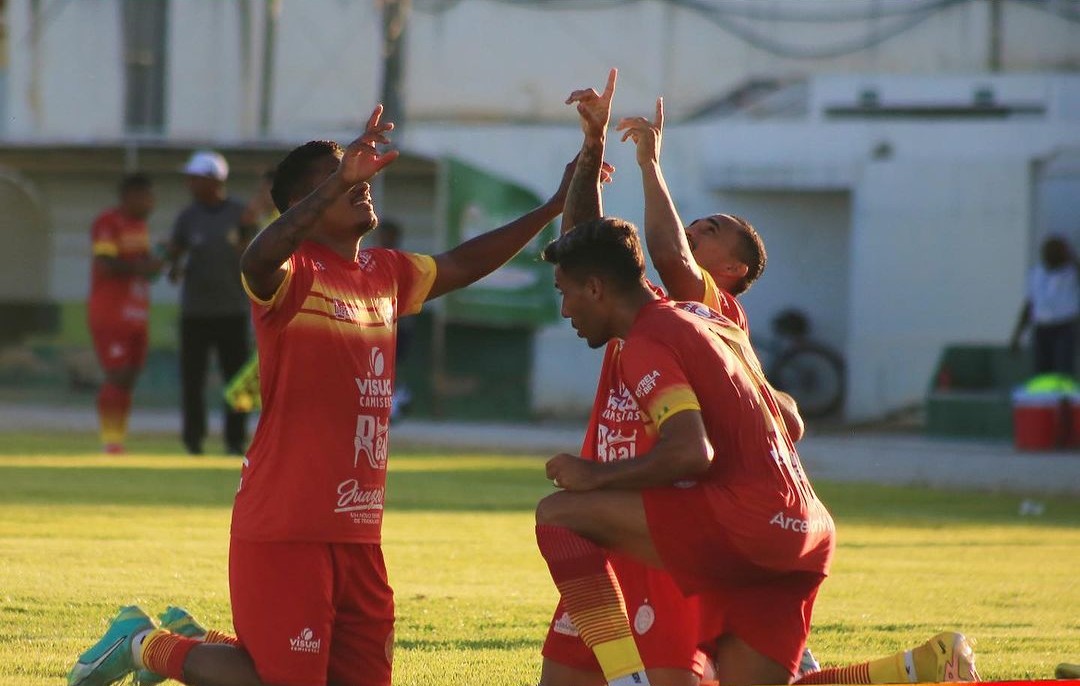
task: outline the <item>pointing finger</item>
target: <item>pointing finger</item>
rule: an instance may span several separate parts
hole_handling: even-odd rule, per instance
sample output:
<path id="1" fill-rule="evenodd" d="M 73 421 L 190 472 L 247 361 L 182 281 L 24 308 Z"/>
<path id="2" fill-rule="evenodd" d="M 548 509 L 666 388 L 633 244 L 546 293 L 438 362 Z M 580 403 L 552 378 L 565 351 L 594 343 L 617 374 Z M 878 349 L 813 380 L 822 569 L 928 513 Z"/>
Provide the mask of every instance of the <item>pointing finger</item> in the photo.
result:
<path id="1" fill-rule="evenodd" d="M 615 68 L 611 68 L 609 72 L 607 83 L 603 94 L 606 99 L 610 100 L 613 95 L 617 79 L 618 70 Z"/>
<path id="2" fill-rule="evenodd" d="M 655 125 L 662 130 L 664 122 L 664 115 L 663 100 L 662 96 L 657 98 L 656 107 Z"/>

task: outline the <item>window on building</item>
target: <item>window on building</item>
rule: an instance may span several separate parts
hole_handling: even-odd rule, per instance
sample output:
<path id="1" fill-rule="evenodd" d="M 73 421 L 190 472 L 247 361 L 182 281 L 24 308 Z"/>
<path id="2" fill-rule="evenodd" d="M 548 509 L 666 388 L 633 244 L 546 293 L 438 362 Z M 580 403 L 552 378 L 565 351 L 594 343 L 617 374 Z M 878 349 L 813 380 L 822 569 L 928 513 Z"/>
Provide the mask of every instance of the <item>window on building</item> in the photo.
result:
<path id="1" fill-rule="evenodd" d="M 128 133 L 143 134 L 159 134 L 164 132 L 165 118 L 166 35 L 166 22 L 168 11 L 168 0 L 122 0 L 122 11 L 125 70 L 125 126 Z"/>

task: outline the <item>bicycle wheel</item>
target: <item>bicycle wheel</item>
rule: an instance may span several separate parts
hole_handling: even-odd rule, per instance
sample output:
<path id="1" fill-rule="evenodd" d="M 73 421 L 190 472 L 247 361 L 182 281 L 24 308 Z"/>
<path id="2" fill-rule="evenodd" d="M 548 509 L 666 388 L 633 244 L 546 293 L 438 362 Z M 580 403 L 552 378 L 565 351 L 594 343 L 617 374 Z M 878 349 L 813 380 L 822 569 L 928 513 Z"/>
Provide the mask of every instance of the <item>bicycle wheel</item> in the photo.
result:
<path id="1" fill-rule="evenodd" d="M 771 383 L 778 389 L 789 393 L 796 400 L 801 416 L 809 419 L 825 417 L 841 408 L 845 389 L 843 361 L 837 353 L 823 346 L 813 343 L 804 343 L 781 354 L 770 369 L 769 376 Z"/>

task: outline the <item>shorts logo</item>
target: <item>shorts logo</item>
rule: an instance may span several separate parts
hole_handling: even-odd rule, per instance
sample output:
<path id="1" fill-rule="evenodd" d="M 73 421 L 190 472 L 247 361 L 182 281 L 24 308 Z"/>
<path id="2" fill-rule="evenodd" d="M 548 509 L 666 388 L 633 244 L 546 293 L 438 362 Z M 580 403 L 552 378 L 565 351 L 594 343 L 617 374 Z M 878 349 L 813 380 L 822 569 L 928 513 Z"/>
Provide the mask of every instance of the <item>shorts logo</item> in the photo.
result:
<path id="1" fill-rule="evenodd" d="M 635 614 L 634 621 L 634 630 L 639 635 L 643 635 L 651 629 L 654 623 L 656 618 L 654 609 L 649 604 L 645 603 L 640 606 Z"/>
<path id="2" fill-rule="evenodd" d="M 635 391 L 635 396 L 639 398 L 646 396 L 653 391 L 656 386 L 656 381 L 660 375 L 659 371 L 654 370 L 643 377 L 638 384 Z"/>
<path id="3" fill-rule="evenodd" d="M 321 639 L 315 639 L 313 632 L 310 628 L 304 628 L 298 636 L 289 640 L 290 646 L 290 650 L 294 652 L 311 653 L 319 653 L 321 646 Z"/>
<path id="4" fill-rule="evenodd" d="M 569 616 L 565 611 L 562 616 L 555 621 L 553 627 L 553 632 L 560 634 L 573 637 L 577 637 L 581 635 Z"/>

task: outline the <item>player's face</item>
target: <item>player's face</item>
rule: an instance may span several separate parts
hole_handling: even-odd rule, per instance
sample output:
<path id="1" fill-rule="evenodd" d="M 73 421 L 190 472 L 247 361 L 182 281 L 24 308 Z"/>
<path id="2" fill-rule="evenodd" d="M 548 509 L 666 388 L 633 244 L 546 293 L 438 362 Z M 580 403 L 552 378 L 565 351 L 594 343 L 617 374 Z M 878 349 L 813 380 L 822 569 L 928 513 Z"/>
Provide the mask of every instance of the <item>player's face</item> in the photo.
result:
<path id="1" fill-rule="evenodd" d="M 581 281 L 572 278 L 563 272 L 560 267 L 555 266 L 555 286 L 561 297 L 561 315 L 569 320 L 580 338 L 584 338 L 590 347 L 595 349 L 604 346 L 610 338 L 605 329 L 605 320 L 596 288 L 595 280 L 589 279 Z"/>
<path id="2" fill-rule="evenodd" d="M 714 215 L 693 221 L 685 230 L 687 239 L 694 257 L 699 265 L 710 273 L 722 288 L 726 274 L 737 280 L 745 273 L 745 267 L 737 255 L 739 236 L 737 230 L 726 222 L 723 215 Z"/>
<path id="3" fill-rule="evenodd" d="M 368 183 L 364 182 L 353 187 L 330 205 L 322 216 L 322 224 L 328 232 L 338 235 L 359 237 L 374 229 L 377 225 L 378 220 L 370 192 L 371 188 Z M 336 171 L 339 164 L 338 158 L 329 156 L 316 163 L 316 167 L 313 173 L 315 177 L 313 187 L 316 187 Z"/>
<path id="4" fill-rule="evenodd" d="M 124 192 L 121 202 L 124 212 L 131 216 L 144 219 L 150 215 L 154 207 L 155 201 L 155 197 L 151 188 L 132 188 Z"/>

